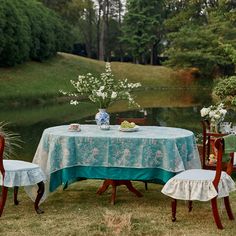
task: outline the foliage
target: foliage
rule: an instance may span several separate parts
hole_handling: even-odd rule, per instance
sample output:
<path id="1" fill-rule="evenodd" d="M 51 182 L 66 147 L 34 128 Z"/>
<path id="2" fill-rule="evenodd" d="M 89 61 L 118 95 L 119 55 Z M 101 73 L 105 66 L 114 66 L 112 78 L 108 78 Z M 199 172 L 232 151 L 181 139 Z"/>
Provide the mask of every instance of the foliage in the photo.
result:
<path id="1" fill-rule="evenodd" d="M 201 27 L 197 26 L 193 26 L 190 28 L 186 26 L 181 28 L 178 32 L 170 33 L 169 35 L 169 39 L 171 42 L 171 47 L 166 52 L 169 58 L 166 64 L 171 66 L 184 67 L 198 67 L 203 76 L 204 75 L 209 77 L 217 70 L 219 65 L 225 65 L 232 64 L 231 60 L 226 54 L 218 39 L 217 35 L 212 32 L 205 29 L 205 26 Z"/>
<path id="2" fill-rule="evenodd" d="M 99 106 L 99 108 L 106 108 L 110 105 L 116 101 L 121 100 L 128 100 L 130 105 L 139 106 L 134 100 L 135 99 L 131 96 L 130 92 L 136 88 L 140 87 L 142 85 L 139 83 L 128 83 L 127 79 L 121 80 L 115 79 L 111 69 L 110 63 L 106 63 L 105 72 L 101 73 L 100 77 L 94 77 L 90 72 L 85 75 L 79 75 L 77 81 L 71 80 L 71 83 L 76 90 L 76 92 L 69 93 L 61 91 L 64 95 L 69 95 L 72 99 L 69 104 L 75 105 L 79 104 L 78 100 L 80 100 L 81 96 L 85 96 L 91 101 Z"/>
<path id="3" fill-rule="evenodd" d="M 179 1 L 179 6 L 175 7 L 176 1 L 169 0 L 171 7 L 169 19 L 166 20 L 165 27 L 168 32 L 167 36 L 168 42 L 168 50 L 165 52 L 170 60 L 166 61 L 168 65 L 180 67 L 198 67 L 202 73 L 203 77 L 214 77 L 221 75 L 232 75 L 233 72 L 232 59 L 226 52 L 222 44 L 230 43 L 232 46 L 236 45 L 236 28 L 235 26 L 236 22 L 233 16 L 235 13 L 233 5 L 226 4 L 225 0 L 220 1 L 216 0 L 207 2 L 203 0 L 197 1 L 193 1 L 189 0 L 185 1 Z"/>
<path id="4" fill-rule="evenodd" d="M 10 131 L 6 128 L 7 124 L 6 122 L 0 122 L 0 135 L 4 137 L 5 141 L 5 145 L 3 157 L 5 158 L 3 159 L 9 159 L 16 155 L 16 151 L 15 153 L 16 148 L 20 148 L 20 142 L 21 142 L 19 134 L 18 134 L 14 132 Z"/>
<path id="5" fill-rule="evenodd" d="M 40 3 L 34 0 L 2 0 L 0 8 L 0 29 L 1 33 L 0 40 L 0 66 L 12 66 L 30 59 L 42 61 L 56 54 L 56 52 L 68 48 L 70 42 L 68 33 L 63 22 L 57 17 L 55 13 L 47 9 Z"/>
<path id="6" fill-rule="evenodd" d="M 223 44 L 224 49 L 226 54 L 230 57 L 233 63 L 236 64 L 236 51 L 235 47 L 234 47 L 230 44 Z"/>
<path id="7" fill-rule="evenodd" d="M 73 0 L 68 1 L 62 0 L 41 0 L 46 5 L 57 12 L 73 26 L 73 31 L 76 32 L 77 41 L 81 44 L 86 45 L 87 55 L 93 58 L 99 58 L 102 60 L 132 60 L 136 63 L 143 64 L 161 64 L 163 60 L 167 60 L 167 65 L 181 68 L 185 67 L 196 67 L 200 71 L 203 78 L 211 78 L 228 75 L 229 77 L 234 71 L 233 58 L 228 54 L 223 45 L 230 45 L 235 48 L 236 44 L 236 23 L 235 10 L 236 6 L 233 0 L 213 0 L 209 1 L 203 0 L 158 0 L 160 1 L 152 0 L 148 1 L 144 0 L 126 0 L 126 9 L 124 18 L 123 16 L 123 1 L 119 0 L 95 0 L 97 1 Z"/>
<path id="8" fill-rule="evenodd" d="M 213 92 L 218 98 L 226 103 L 235 107 L 236 105 L 236 76 L 229 76 L 231 77 L 220 78 L 218 83 L 216 85 L 213 90 Z"/>
<path id="9" fill-rule="evenodd" d="M 0 20 L 1 30 L 1 34 L 2 42 L 0 46 L 0 65 L 13 65 L 16 63 L 20 63 L 28 59 L 29 53 L 30 36 L 28 32 L 30 31 L 27 17 L 23 14 L 23 10 L 19 6 L 18 1 L 10 0 L 12 1 L 5 1 L 1 1 L 0 12 L 1 17 Z"/>
<path id="10" fill-rule="evenodd" d="M 72 27 L 72 33 L 75 38 L 74 42 L 77 44 L 81 44 L 86 45 L 86 52 L 89 58 L 98 58 L 100 54 L 100 51 L 102 51 L 102 58 L 110 58 L 116 56 L 120 56 L 122 49 L 122 45 L 119 43 L 118 38 L 120 36 L 121 18 L 122 18 L 123 6 L 122 0 L 76 0 L 72 0 L 68 1 L 64 0 L 41 0 L 43 4 L 57 12 L 61 16 L 63 20 L 68 22 Z M 78 50 L 73 51 L 77 54 L 79 54 Z"/>
<path id="11" fill-rule="evenodd" d="M 136 58 L 136 62 L 145 63 L 145 57 L 148 52 L 151 51 L 154 46 L 161 40 L 162 36 L 163 30 L 161 26 L 162 21 L 163 5 L 163 1 L 151 0 L 147 2 L 142 0 L 127 0 L 127 12 L 124 19 L 123 34 L 122 41 L 126 43 L 131 51 L 132 55 Z"/>

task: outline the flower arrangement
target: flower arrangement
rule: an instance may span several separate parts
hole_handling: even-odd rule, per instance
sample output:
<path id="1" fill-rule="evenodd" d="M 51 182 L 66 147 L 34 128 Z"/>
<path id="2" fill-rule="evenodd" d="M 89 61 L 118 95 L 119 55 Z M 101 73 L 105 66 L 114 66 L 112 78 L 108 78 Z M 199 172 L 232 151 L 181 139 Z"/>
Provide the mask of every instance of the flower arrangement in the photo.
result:
<path id="1" fill-rule="evenodd" d="M 70 104 L 72 105 L 76 105 L 80 103 L 79 101 L 82 97 L 86 97 L 92 102 L 96 104 L 100 108 L 107 108 L 116 101 L 121 100 L 128 100 L 129 104 L 135 106 L 140 107 L 135 101 L 132 95 L 131 96 L 131 91 L 141 86 L 141 83 L 128 83 L 127 79 L 121 80 L 115 79 L 111 69 L 111 64 L 107 62 L 105 66 L 105 71 L 98 77 L 93 76 L 90 72 L 85 75 L 79 75 L 77 81 L 72 80 L 70 81 L 73 86 L 76 90 L 76 93 L 70 93 L 60 90 L 60 92 L 71 97 Z"/>
<path id="2" fill-rule="evenodd" d="M 203 107 L 200 112 L 202 117 L 209 120 L 211 124 L 212 125 L 216 125 L 223 121 L 228 110 L 224 109 L 224 105 L 225 104 L 221 103 L 218 105 L 212 105 L 208 107 L 207 108 Z"/>

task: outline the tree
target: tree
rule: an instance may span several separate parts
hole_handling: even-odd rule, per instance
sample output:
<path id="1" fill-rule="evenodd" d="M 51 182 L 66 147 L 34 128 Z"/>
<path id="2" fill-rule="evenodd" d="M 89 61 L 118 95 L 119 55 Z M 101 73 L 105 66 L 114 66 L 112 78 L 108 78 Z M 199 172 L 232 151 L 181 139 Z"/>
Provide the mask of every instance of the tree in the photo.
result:
<path id="1" fill-rule="evenodd" d="M 236 33 L 235 26 L 235 21 L 233 17 L 233 12 L 229 11 L 228 5 L 223 4 L 224 0 L 220 1 L 215 0 L 213 1 L 196 1 L 188 0 L 184 2 L 181 10 L 172 12 L 172 16 L 165 23 L 166 27 L 169 32 L 167 36 L 168 40 L 168 49 L 166 53 L 169 59 L 166 64 L 179 67 L 198 67 L 203 76 L 211 77 L 214 76 L 218 76 L 221 74 L 229 74 L 233 72 L 228 69 L 232 66 L 232 61 L 228 55 L 225 52 L 222 46 L 222 42 L 224 43 L 228 42 L 235 44 Z M 176 21 L 176 25 L 172 23 Z"/>
<path id="2" fill-rule="evenodd" d="M 92 0 L 72 0 L 67 6 L 66 10 L 64 10 L 64 15 L 63 13 L 64 18 L 72 24 L 74 29 L 78 29 L 77 32 L 76 36 L 78 37 L 77 40 L 81 43 L 85 43 L 88 56 L 88 57 L 92 57 L 94 51 L 95 51 L 94 47 L 95 39 L 94 41 L 95 35 L 95 29 L 96 17 L 95 13 L 94 4 Z"/>
<path id="3" fill-rule="evenodd" d="M 123 34 L 122 41 L 126 43 L 132 54 L 135 59 L 136 63 L 142 63 L 146 64 L 148 58 L 151 58 L 152 64 L 155 64 L 153 57 L 157 52 L 157 48 L 160 44 L 163 36 L 163 29 L 162 25 L 164 12 L 163 5 L 164 1 L 158 1 L 152 0 L 148 1 L 142 0 L 127 0 L 127 12 L 124 19 Z"/>

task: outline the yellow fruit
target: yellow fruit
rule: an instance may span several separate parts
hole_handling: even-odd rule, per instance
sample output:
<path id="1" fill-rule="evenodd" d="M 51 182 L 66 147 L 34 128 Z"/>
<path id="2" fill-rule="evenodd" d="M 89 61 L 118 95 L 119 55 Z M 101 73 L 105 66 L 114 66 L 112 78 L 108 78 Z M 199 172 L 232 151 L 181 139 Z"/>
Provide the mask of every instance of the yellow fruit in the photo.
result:
<path id="1" fill-rule="evenodd" d="M 120 126 L 122 128 L 134 128 L 135 127 L 135 123 L 133 122 L 131 122 L 131 123 L 125 120 L 125 121 L 122 122 Z"/>

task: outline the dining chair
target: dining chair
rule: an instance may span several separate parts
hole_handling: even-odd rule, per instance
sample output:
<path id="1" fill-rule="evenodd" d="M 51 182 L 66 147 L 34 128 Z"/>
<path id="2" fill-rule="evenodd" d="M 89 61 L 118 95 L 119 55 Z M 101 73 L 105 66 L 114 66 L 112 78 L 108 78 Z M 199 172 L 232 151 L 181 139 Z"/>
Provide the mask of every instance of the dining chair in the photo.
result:
<path id="1" fill-rule="evenodd" d="M 192 200 L 207 201 L 211 201 L 211 205 L 214 219 L 218 229 L 223 229 L 217 206 L 217 198 L 224 198 L 224 202 L 227 213 L 230 220 L 235 220 L 230 206 L 229 195 L 230 192 L 236 190 L 234 181 L 230 176 L 232 172 L 233 168 L 233 163 L 234 153 L 232 153 L 236 151 L 236 135 L 229 135 L 227 136 L 216 139 L 215 143 L 215 147 L 217 150 L 217 162 L 215 170 L 199 169 L 192 169 L 184 171 L 178 174 L 169 180 L 164 186 L 162 190 L 162 193 L 172 198 L 171 207 L 172 205 L 172 221 L 175 222 L 176 221 L 176 217 L 177 199 L 184 200 L 188 200 L 189 213 L 192 209 Z M 223 164 L 225 161 L 227 164 L 225 171 L 222 170 Z"/>
<path id="2" fill-rule="evenodd" d="M 0 218 L 2 214 L 5 204 L 7 198 L 8 188 L 13 186 L 14 190 L 14 204 L 16 205 L 20 204 L 17 198 L 18 192 L 18 188 L 21 186 L 27 186 L 37 184 L 38 186 L 37 196 L 33 206 L 38 214 L 44 213 L 39 207 L 39 203 L 44 193 L 44 182 L 46 178 L 43 172 L 39 166 L 35 164 L 28 162 L 17 160 L 3 160 L 3 156 L 5 144 L 5 138 L 0 134 L 0 170 L 1 174 L 0 175 L 0 182 L 2 186 L 2 194 L 0 198 Z"/>

